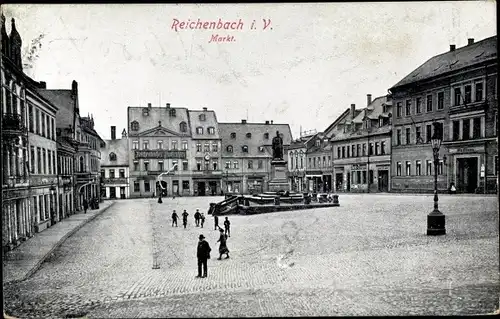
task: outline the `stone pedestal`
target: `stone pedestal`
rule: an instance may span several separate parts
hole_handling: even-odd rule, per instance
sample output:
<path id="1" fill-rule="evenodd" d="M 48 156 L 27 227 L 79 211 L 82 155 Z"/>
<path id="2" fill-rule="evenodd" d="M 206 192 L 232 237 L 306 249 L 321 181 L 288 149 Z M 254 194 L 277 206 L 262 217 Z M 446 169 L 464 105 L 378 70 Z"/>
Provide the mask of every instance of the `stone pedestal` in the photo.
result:
<path id="1" fill-rule="evenodd" d="M 269 186 L 269 191 L 271 192 L 286 191 L 290 191 L 290 186 L 287 179 L 286 174 L 286 166 L 287 162 L 283 160 L 273 160 L 271 163 L 271 179 L 268 184 Z"/>

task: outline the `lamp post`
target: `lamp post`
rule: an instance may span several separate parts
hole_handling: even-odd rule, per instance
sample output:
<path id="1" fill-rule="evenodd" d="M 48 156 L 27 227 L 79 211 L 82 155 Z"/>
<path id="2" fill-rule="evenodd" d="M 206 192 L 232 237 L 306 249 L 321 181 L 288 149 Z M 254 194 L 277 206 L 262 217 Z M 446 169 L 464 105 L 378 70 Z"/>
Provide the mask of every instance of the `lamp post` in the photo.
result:
<path id="1" fill-rule="evenodd" d="M 56 189 L 54 185 L 52 184 L 50 188 L 49 188 L 51 196 L 50 200 L 51 206 L 51 223 L 52 225 L 56 223 L 55 218 L 54 203 L 54 195 L 56 191 Z"/>
<path id="2" fill-rule="evenodd" d="M 431 143 L 433 152 L 434 162 L 434 210 L 428 214 L 427 219 L 427 235 L 446 235 L 445 222 L 445 215 L 439 211 L 438 206 L 438 199 L 437 182 L 439 159 L 439 152 L 442 141 L 442 135 L 439 127 L 435 121 L 434 124 L 434 133 L 431 139 Z"/>

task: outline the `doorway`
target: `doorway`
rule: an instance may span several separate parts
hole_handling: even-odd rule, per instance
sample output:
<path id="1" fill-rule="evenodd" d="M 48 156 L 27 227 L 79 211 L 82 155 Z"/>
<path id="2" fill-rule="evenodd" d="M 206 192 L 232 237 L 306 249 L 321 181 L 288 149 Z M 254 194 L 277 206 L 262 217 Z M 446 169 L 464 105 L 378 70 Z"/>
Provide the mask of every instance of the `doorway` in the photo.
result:
<path id="1" fill-rule="evenodd" d="M 205 182 L 198 182 L 198 196 L 205 196 L 206 194 Z"/>
<path id="2" fill-rule="evenodd" d="M 378 190 L 381 192 L 388 192 L 388 186 L 389 174 L 388 170 L 379 170 L 378 173 Z"/>
<path id="3" fill-rule="evenodd" d="M 336 185 L 335 189 L 338 193 L 338 191 L 342 191 L 343 179 L 343 173 L 337 173 L 336 176 Z"/>
<path id="4" fill-rule="evenodd" d="M 125 187 L 120 187 L 120 197 L 121 199 L 125 199 L 126 198 L 125 191 Z"/>
<path id="5" fill-rule="evenodd" d="M 347 191 L 350 191 L 350 183 L 351 177 L 350 172 L 347 172 L 346 181 L 347 187 Z"/>
<path id="6" fill-rule="evenodd" d="M 464 193 L 475 193 L 475 191 L 478 186 L 478 157 L 471 157 L 469 158 L 457 158 L 457 177 L 456 175 L 457 182 L 456 189 L 457 187 L 457 192 Z"/>
<path id="7" fill-rule="evenodd" d="M 110 187 L 110 197 L 111 199 L 115 199 L 116 197 L 116 188 L 114 187 Z"/>
<path id="8" fill-rule="evenodd" d="M 215 181 L 210 181 L 209 184 L 209 188 L 212 196 L 215 196 L 217 193 L 217 182 Z"/>

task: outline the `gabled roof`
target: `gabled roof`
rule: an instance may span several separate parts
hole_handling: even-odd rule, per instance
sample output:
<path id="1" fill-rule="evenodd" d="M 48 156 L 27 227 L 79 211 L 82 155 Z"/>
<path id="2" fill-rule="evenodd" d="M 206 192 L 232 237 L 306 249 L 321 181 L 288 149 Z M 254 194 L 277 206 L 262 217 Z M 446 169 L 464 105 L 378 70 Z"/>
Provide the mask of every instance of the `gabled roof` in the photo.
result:
<path id="1" fill-rule="evenodd" d="M 220 139 L 218 125 L 216 117 L 215 112 L 210 110 L 189 110 L 189 118 L 191 125 L 191 132 L 192 138 L 197 139 Z M 207 130 L 209 127 L 213 127 L 215 131 L 215 135 L 209 135 Z M 197 134 L 196 129 L 198 127 L 203 127 L 203 134 L 201 135 Z M 200 117 L 203 113 L 205 116 L 205 121 L 201 121 Z"/>
<path id="2" fill-rule="evenodd" d="M 272 139 L 276 136 L 276 131 L 279 131 L 283 139 L 283 146 L 289 146 L 292 140 L 291 130 L 288 124 L 271 124 L 249 123 L 219 123 L 219 133 L 222 140 L 222 157 L 268 157 L 272 156 L 272 151 L 271 147 L 272 143 Z M 233 153 L 227 152 L 227 146 L 230 145 L 233 147 Z M 244 145 L 248 146 L 248 153 L 243 153 L 242 148 Z M 231 139 L 231 133 L 236 133 L 236 137 Z M 264 147 L 264 152 L 259 151 L 259 147 Z M 251 133 L 251 138 L 247 137 L 247 133 Z M 265 138 L 265 133 L 268 133 L 268 139 Z"/>
<path id="3" fill-rule="evenodd" d="M 129 136 L 134 136 L 140 133 L 157 127 L 160 125 L 170 131 L 175 132 L 183 136 L 190 136 L 191 132 L 190 121 L 187 108 L 173 107 L 165 108 L 167 107 L 131 107 L 129 106 L 127 110 L 128 116 L 128 130 Z M 139 124 L 139 131 L 131 131 L 131 123 L 136 120 Z M 180 130 L 180 122 L 185 122 L 187 126 L 187 132 L 183 133 Z M 175 110 L 175 116 L 170 116 L 170 110 Z M 147 115 L 143 112 L 147 109 Z"/>
<path id="4" fill-rule="evenodd" d="M 497 35 L 478 42 L 432 57 L 392 87 L 391 90 L 401 86 L 442 75 L 489 60 L 497 58 Z"/>
<path id="5" fill-rule="evenodd" d="M 186 136 L 179 133 L 181 132 L 176 132 L 162 126 L 163 125 L 159 125 L 155 127 L 144 131 L 142 131 L 135 136 L 152 136 L 150 135 L 159 136 L 169 136 L 167 137 L 173 136 L 177 136 L 181 137 Z"/>
<path id="6" fill-rule="evenodd" d="M 126 139 L 118 139 L 112 140 L 110 139 L 105 141 L 106 144 L 104 148 L 101 148 L 101 165 L 112 166 L 120 166 L 129 165 L 129 161 L 128 140 Z M 116 161 L 110 161 L 109 155 L 114 152 L 116 156 Z"/>

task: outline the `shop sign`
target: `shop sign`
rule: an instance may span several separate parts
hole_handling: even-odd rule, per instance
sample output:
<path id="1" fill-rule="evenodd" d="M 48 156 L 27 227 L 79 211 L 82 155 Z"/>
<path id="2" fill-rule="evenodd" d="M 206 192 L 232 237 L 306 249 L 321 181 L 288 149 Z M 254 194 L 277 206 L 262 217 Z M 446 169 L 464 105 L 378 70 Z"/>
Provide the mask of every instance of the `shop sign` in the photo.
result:
<path id="1" fill-rule="evenodd" d="M 471 147 L 455 148 L 457 149 L 452 148 L 448 151 L 451 153 L 463 154 L 464 153 L 475 153 L 484 152 L 484 146 L 479 146 L 475 147 Z"/>
<path id="2" fill-rule="evenodd" d="M 186 157 L 186 151 L 184 150 L 137 150 L 134 152 L 135 158 L 136 159 L 185 159 Z"/>

